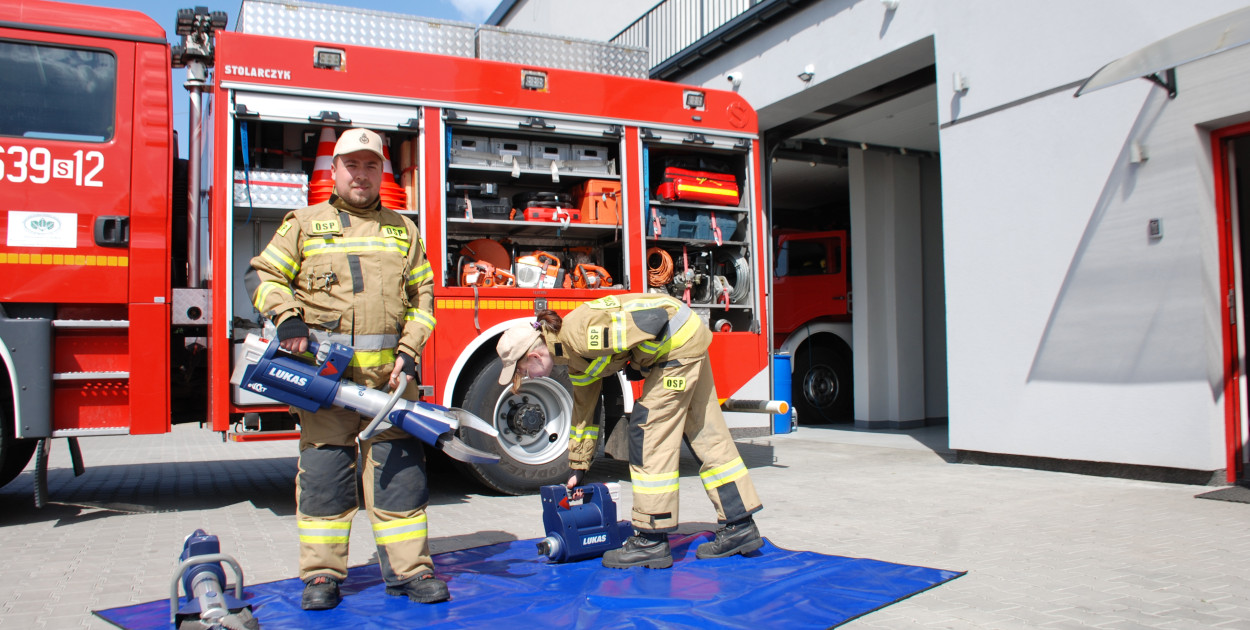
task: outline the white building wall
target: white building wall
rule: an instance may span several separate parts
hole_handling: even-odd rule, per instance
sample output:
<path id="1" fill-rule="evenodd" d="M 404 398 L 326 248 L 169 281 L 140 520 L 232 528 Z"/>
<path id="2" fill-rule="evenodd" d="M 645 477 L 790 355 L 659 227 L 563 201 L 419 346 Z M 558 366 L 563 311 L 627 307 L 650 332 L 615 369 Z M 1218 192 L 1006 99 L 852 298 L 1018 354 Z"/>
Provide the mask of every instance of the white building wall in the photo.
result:
<path id="1" fill-rule="evenodd" d="M 744 73 L 740 92 L 758 109 L 764 129 L 881 83 L 891 69 L 936 63 L 941 160 L 950 447 L 963 450 L 1206 470 L 1225 468 L 1217 243 L 1208 130 L 1250 118 L 1250 46 L 1179 67 L 1179 98 L 1138 79 L 1075 99 L 1070 88 L 1043 94 L 1086 78 L 1104 64 L 1187 27 L 1247 5 L 1245 0 L 1179 3 L 1168 0 L 1061 1 L 1037 3 L 965 0 L 955 9 L 940 0 L 904 0 L 890 13 L 877 1 L 828 0 L 811 5 L 682 77 L 683 82 L 724 88 L 729 71 Z M 1156 242 L 1146 238 L 1147 220 L 1162 219 L 1164 237 Z M 1146 148 L 1148 161 L 1134 165 L 1127 160 L 1134 142 Z M 951 88 L 956 71 L 968 78 L 970 89 L 960 95 Z M 810 63 L 815 79 L 807 85 L 794 76 Z M 858 305 L 866 288 L 856 286 Z"/>

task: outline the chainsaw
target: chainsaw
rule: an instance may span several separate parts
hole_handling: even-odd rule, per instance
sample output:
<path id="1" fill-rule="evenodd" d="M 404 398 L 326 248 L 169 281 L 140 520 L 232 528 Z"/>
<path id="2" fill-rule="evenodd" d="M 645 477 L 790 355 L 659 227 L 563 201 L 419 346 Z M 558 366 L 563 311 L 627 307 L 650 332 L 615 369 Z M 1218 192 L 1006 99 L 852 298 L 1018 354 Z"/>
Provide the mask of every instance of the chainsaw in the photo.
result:
<path id="1" fill-rule="evenodd" d="M 457 430 L 472 430 L 498 439 L 497 429 L 470 412 L 421 401 L 400 400 L 400 396 L 406 388 L 407 376 L 401 376 L 401 385 L 390 394 L 341 379 L 355 350 L 343 344 L 310 342 L 309 352 L 316 357 L 311 361 L 282 351 L 277 340 L 268 340 L 253 332 L 248 334 L 243 343 L 243 355 L 231 379 L 232 384 L 280 402 L 311 412 L 335 406 L 358 412 L 363 416 L 373 416 L 372 422 L 358 436 L 359 441 L 367 440 L 392 427 L 398 427 L 456 460 L 471 463 L 497 463 L 500 456 L 472 447 L 457 436 Z"/>

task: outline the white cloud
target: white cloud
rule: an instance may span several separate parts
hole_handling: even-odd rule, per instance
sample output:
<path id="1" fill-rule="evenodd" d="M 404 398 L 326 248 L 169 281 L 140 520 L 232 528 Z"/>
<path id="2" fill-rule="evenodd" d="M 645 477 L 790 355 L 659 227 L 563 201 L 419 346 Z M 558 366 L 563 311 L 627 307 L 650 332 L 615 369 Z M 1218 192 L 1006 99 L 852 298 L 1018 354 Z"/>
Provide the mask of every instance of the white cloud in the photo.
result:
<path id="1" fill-rule="evenodd" d="M 494 10 L 500 4 L 500 0 L 449 0 L 452 5 L 459 11 L 462 20 L 477 23 L 483 22 Z"/>

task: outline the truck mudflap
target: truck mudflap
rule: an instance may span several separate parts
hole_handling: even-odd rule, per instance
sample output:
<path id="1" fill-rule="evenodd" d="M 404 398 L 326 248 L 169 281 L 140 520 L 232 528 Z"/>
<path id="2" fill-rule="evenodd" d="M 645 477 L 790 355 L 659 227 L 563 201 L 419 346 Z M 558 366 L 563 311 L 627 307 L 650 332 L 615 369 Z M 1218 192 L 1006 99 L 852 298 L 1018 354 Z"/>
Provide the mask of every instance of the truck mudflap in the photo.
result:
<path id="1" fill-rule="evenodd" d="M 15 438 L 44 438 L 52 435 L 52 320 L 45 318 L 11 318 L 0 306 L 0 348 L 8 375 L 14 414 Z"/>

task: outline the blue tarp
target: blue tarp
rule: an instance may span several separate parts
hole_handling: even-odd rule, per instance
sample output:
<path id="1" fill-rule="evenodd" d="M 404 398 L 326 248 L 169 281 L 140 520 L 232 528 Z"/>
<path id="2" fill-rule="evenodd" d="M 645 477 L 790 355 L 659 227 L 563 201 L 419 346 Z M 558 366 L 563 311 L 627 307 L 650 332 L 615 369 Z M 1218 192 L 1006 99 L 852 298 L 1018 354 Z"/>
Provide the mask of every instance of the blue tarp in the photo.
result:
<path id="1" fill-rule="evenodd" d="M 670 537 L 675 563 L 671 569 L 607 569 L 596 559 L 568 564 L 551 564 L 537 553 L 534 540 L 515 541 L 435 555 L 436 574 L 449 584 L 451 601 L 432 605 L 411 603 L 405 597 L 387 596 L 376 564 L 352 568 L 341 589 L 345 599 L 330 611 L 302 611 L 299 605 L 304 584 L 295 578 L 245 587 L 245 596 L 264 630 L 294 629 L 367 630 L 413 627 L 466 628 L 503 627 L 508 622 L 540 623 L 550 628 L 632 628 L 643 629 L 732 628 L 829 628 L 958 577 L 959 572 L 781 549 L 766 541 L 764 548 L 747 556 L 707 560 L 696 560 L 693 549 L 712 536 L 707 533 Z M 170 628 L 168 599 L 99 611 L 95 614 L 127 630 Z"/>

